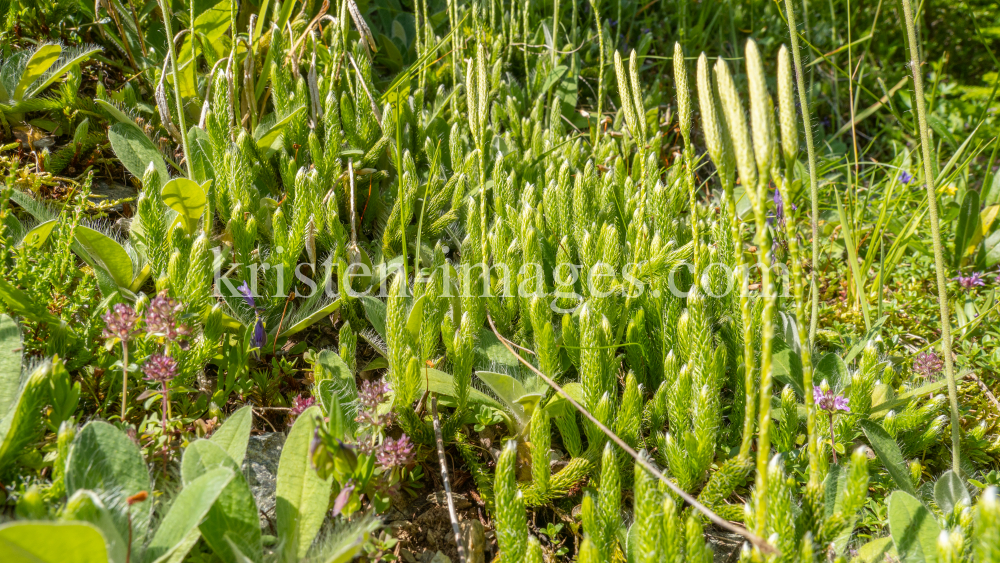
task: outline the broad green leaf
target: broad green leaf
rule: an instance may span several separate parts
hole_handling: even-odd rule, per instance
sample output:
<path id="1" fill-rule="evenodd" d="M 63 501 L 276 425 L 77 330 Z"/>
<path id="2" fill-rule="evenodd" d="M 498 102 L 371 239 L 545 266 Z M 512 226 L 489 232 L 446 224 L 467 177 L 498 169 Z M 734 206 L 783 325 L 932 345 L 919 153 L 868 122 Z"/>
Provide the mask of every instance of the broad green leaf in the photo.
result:
<path id="1" fill-rule="evenodd" d="M 347 365 L 337 352 L 332 350 L 322 350 L 317 356 L 317 361 L 315 367 L 319 368 L 314 375 L 314 380 L 319 381 L 327 379 L 342 380 L 346 381 L 349 380 L 353 382 L 354 377 Z"/>
<path id="2" fill-rule="evenodd" d="M 941 530 L 932 513 L 912 495 L 907 492 L 896 490 L 888 498 L 888 516 L 891 535 L 901 560 L 910 563 L 934 563 L 938 562 L 937 551 L 937 541 Z"/>
<path id="3" fill-rule="evenodd" d="M 960 505 L 968 506 L 972 506 L 971 496 L 961 478 L 955 474 L 953 470 L 948 470 L 939 477 L 934 487 L 934 499 L 938 506 L 946 517 L 953 515 L 956 507 Z"/>
<path id="4" fill-rule="evenodd" d="M 909 475 L 906 464 L 899 447 L 895 440 L 890 436 L 879 423 L 868 420 L 862 420 L 861 425 L 864 432 L 877 456 L 887 470 L 899 489 L 911 494 L 915 494 L 915 490 Z"/>
<path id="5" fill-rule="evenodd" d="M 521 382 L 509 375 L 499 373 L 483 371 L 477 371 L 476 376 L 480 379 L 505 403 L 509 406 L 516 405 L 519 398 L 527 394 L 527 392 Z"/>
<path id="6" fill-rule="evenodd" d="M 0 313 L 0 420 L 6 416 L 10 407 L 14 402 L 17 396 L 20 384 L 22 357 L 20 350 L 22 344 L 19 326 L 10 316 Z"/>
<path id="7" fill-rule="evenodd" d="M 191 549 L 196 545 L 201 538 L 200 528 L 194 527 L 183 538 L 167 550 L 167 552 L 157 558 L 153 563 L 183 563 Z"/>
<path id="8" fill-rule="evenodd" d="M 14 101 L 21 101 L 28 88 L 36 81 L 43 76 L 56 61 L 59 57 L 62 51 L 61 45 L 55 44 L 47 44 L 40 47 L 34 52 L 28 61 L 12 96 Z"/>
<path id="9" fill-rule="evenodd" d="M 195 181 L 185 178 L 174 178 L 165 184 L 161 190 L 161 197 L 166 205 L 177 212 L 181 216 L 187 218 L 190 224 L 199 219 L 204 212 L 207 201 L 205 190 Z"/>
<path id="10" fill-rule="evenodd" d="M 337 299 L 318 309 L 304 318 L 283 329 L 279 336 L 282 337 L 287 337 L 302 331 L 323 319 L 326 318 L 340 307 L 341 303 L 340 299 Z M 320 288 L 316 291 L 322 291 Z"/>
<path id="11" fill-rule="evenodd" d="M 849 380 L 849 373 L 846 365 L 843 360 L 836 353 L 826 353 L 815 366 L 814 381 L 817 385 L 825 378 L 832 389 L 836 389 L 842 382 L 846 384 Z"/>
<path id="12" fill-rule="evenodd" d="M 455 387 L 454 382 L 454 378 L 452 375 L 433 368 L 429 368 L 425 370 L 421 370 L 421 386 L 429 384 L 429 392 L 437 394 L 442 398 L 442 404 L 447 405 L 451 403 Z M 472 403 L 486 404 L 495 408 L 502 408 L 501 403 L 484 393 L 470 386 L 468 401 Z"/>
<path id="13" fill-rule="evenodd" d="M 67 73 L 73 66 L 84 61 L 93 55 L 103 50 L 97 46 L 80 52 L 74 56 L 64 59 L 59 66 L 52 70 L 47 79 L 38 85 L 32 88 L 26 97 L 29 99 L 36 97 Z"/>
<path id="14" fill-rule="evenodd" d="M 420 328 L 422 324 L 424 313 L 424 305 L 426 300 L 423 294 L 414 302 L 410 310 L 407 321 L 406 329 L 413 341 L 419 342 L 420 338 Z"/>
<path id="15" fill-rule="evenodd" d="M 152 493 L 152 488 L 145 462 L 137 446 L 124 432 L 105 422 L 93 421 L 83 427 L 74 440 L 66 465 L 66 486 L 68 495 L 84 489 L 120 497 L 119 501 L 143 491 Z M 147 500 L 132 505 L 133 539 L 141 545 L 148 527 L 152 502 Z M 118 522 L 123 537 L 127 537 L 127 522 Z"/>
<path id="16" fill-rule="evenodd" d="M 253 416 L 252 407 L 248 405 L 241 408 L 232 414 L 212 435 L 209 440 L 222 448 L 238 464 L 243 464 L 253 423 Z"/>
<path id="17" fill-rule="evenodd" d="M 475 348 L 476 356 L 476 367 L 482 367 L 487 368 L 495 364 L 499 364 L 518 369 L 520 368 L 520 363 L 516 357 L 511 353 L 488 327 L 484 327 L 480 332 L 478 341 Z"/>
<path id="18" fill-rule="evenodd" d="M 185 450 L 181 467 L 182 479 L 186 487 L 201 475 L 218 468 L 226 468 L 233 472 L 234 477 L 224 489 L 200 526 L 202 536 L 217 555 L 228 563 L 236 563 L 240 559 L 229 543 L 234 543 L 239 553 L 247 553 L 258 557 L 262 552 L 260 524 L 255 500 L 237 462 L 222 448 L 211 441 L 202 439 L 191 443 Z"/>
<path id="19" fill-rule="evenodd" d="M 200 524 L 221 494 L 223 490 L 234 478 L 234 472 L 228 468 L 218 467 L 203 474 L 185 485 L 173 501 L 168 512 L 161 522 L 148 546 L 144 556 L 145 561 L 152 562 L 172 552 L 177 545 L 182 543 Z"/>
<path id="20" fill-rule="evenodd" d="M 381 339 L 385 342 L 386 336 L 386 312 L 387 310 L 386 303 L 374 297 L 365 295 L 360 297 L 361 302 L 368 320 L 372 327 Z"/>
<path id="21" fill-rule="evenodd" d="M 774 378 L 781 383 L 791 385 L 799 397 L 804 397 L 803 376 L 801 358 L 782 338 L 775 338 L 773 341 L 773 349 L 772 362 Z"/>
<path id="22" fill-rule="evenodd" d="M 120 123 L 112 125 L 108 132 L 108 138 L 116 155 L 128 171 L 136 177 L 141 179 L 148 165 L 152 162 L 160 177 L 160 185 L 166 184 L 170 179 L 166 163 L 156 147 L 149 138 L 136 127 L 131 127 Z"/>
<path id="23" fill-rule="evenodd" d="M 276 516 L 278 537 L 283 546 L 286 559 L 303 558 L 308 551 L 325 518 L 332 485 L 332 478 L 321 479 L 311 465 L 309 458 L 309 449 L 318 418 L 323 414 L 318 406 L 313 406 L 303 412 L 295 422 L 285 441 L 278 465 L 276 491 Z"/>
<path id="24" fill-rule="evenodd" d="M 847 490 L 848 469 L 841 465 L 830 465 L 825 481 L 825 509 L 824 514 L 828 518 L 843 510 L 843 504 Z M 848 524 L 844 529 L 834 540 L 831 544 L 838 555 L 843 554 L 853 531 L 853 526 L 858 514 L 853 514 L 842 514 L 843 518 Z"/>
<path id="25" fill-rule="evenodd" d="M 990 183 L 991 186 L 988 192 L 983 196 L 983 202 L 985 207 L 989 207 L 995 205 L 1000 204 L 1000 174 L 994 174 Z"/>
<path id="26" fill-rule="evenodd" d="M 969 190 L 964 197 L 958 218 L 954 245 L 953 250 L 953 266 L 958 267 L 965 255 L 970 242 L 974 237 L 976 232 L 979 227 L 979 193 L 974 190 Z"/>
<path id="27" fill-rule="evenodd" d="M 17 245 L 36 249 L 41 247 L 47 240 L 58 223 L 53 219 L 41 223 L 32 228 L 21 240 Z"/>
<path id="28" fill-rule="evenodd" d="M 128 555 L 128 548 L 126 540 L 122 535 L 113 515 L 96 493 L 88 490 L 79 490 L 70 497 L 60 515 L 60 520 L 64 522 L 86 522 L 94 525 L 99 529 L 104 538 L 110 560 L 114 563 L 127 563 Z"/>
<path id="29" fill-rule="evenodd" d="M 554 393 L 547 403 L 545 407 L 551 417 L 555 417 L 571 415 L 575 416 L 576 410 L 561 393 Z M 562 386 L 563 392 L 579 404 L 583 404 L 585 399 L 585 395 L 581 384 L 577 382 L 571 382 Z"/>
<path id="30" fill-rule="evenodd" d="M 1000 228 L 991 233 L 984 241 L 984 247 L 986 252 L 985 261 L 986 267 L 991 268 L 999 263 L 1000 263 Z M 1000 177 L 1000 173 L 996 176 Z"/>
<path id="31" fill-rule="evenodd" d="M 353 522 L 337 525 L 332 533 L 333 541 L 324 544 L 321 551 L 322 555 L 318 560 L 327 563 L 347 563 L 360 554 L 371 533 L 380 527 L 379 520 L 369 515 Z"/>
<path id="32" fill-rule="evenodd" d="M 194 176 L 193 180 L 202 185 L 205 181 L 215 179 L 215 172 L 210 158 L 211 152 L 211 142 L 206 132 L 198 126 L 192 126 L 189 130 L 187 136 L 192 172 Z"/>
<path id="33" fill-rule="evenodd" d="M 202 36 L 207 43 L 213 43 L 218 41 L 224 36 L 230 25 L 231 21 L 231 9 L 229 0 L 224 0 L 215 4 L 212 8 L 208 9 L 201 13 L 195 18 L 194 31 Z"/>
<path id="34" fill-rule="evenodd" d="M 541 89 L 540 94 L 547 94 L 554 84 L 558 82 L 568 70 L 568 67 L 563 65 L 558 65 L 552 68 L 546 77 Z"/>
<path id="35" fill-rule="evenodd" d="M 332 416 L 331 410 L 335 404 L 339 404 L 346 430 L 353 436 L 357 429 L 357 423 L 355 419 L 358 414 L 358 391 L 353 373 L 338 353 L 332 350 L 323 350 L 317 356 L 317 360 L 314 366 L 314 377 L 317 389 L 317 396 L 327 417 Z M 331 396 L 336 394 L 336 400 Z"/>
<path id="36" fill-rule="evenodd" d="M 119 287 L 129 288 L 133 279 L 133 267 L 131 258 L 121 244 L 100 232 L 80 224 L 75 231 L 76 239 L 90 255 L 93 259 L 100 263 Z"/>
<path id="37" fill-rule="evenodd" d="M 137 133 L 142 134 L 142 130 L 136 123 L 133 118 L 129 116 L 112 103 L 108 101 L 96 98 L 95 103 L 110 114 L 118 123 L 123 125 Z"/>
<path id="38" fill-rule="evenodd" d="M 891 555 L 896 556 L 894 546 L 892 541 L 892 537 L 884 537 L 873 540 L 858 548 L 857 557 L 851 561 L 859 563 L 880 563 L 884 561 L 886 555 Z"/>
<path id="39" fill-rule="evenodd" d="M 1000 212 L 1000 205 L 986 206 L 980 213 L 979 217 L 978 226 L 966 247 L 967 254 L 974 252 L 987 234 L 991 233 L 995 222 Z"/>
<path id="40" fill-rule="evenodd" d="M 254 137 L 258 147 L 261 151 L 265 152 L 276 150 L 280 148 L 281 138 L 287 125 L 301 112 L 305 111 L 307 106 L 303 105 L 294 110 L 279 121 L 269 127 L 265 127 L 263 121 L 254 132 Z"/>
<path id="41" fill-rule="evenodd" d="M 41 422 L 41 410 L 48 401 L 51 395 L 49 380 L 52 372 L 52 362 L 45 362 L 37 367 L 28 378 L 0 421 L 0 479 L 7 481 L 7 472 L 16 467 L 15 462 L 28 446 L 39 438 L 43 429 Z"/>
<path id="42" fill-rule="evenodd" d="M 0 552 L 3 556 L 4 563 L 105 563 L 109 560 L 104 539 L 97 527 L 87 523 L 70 523 L 22 521 L 8 523 L 0 526 Z"/>

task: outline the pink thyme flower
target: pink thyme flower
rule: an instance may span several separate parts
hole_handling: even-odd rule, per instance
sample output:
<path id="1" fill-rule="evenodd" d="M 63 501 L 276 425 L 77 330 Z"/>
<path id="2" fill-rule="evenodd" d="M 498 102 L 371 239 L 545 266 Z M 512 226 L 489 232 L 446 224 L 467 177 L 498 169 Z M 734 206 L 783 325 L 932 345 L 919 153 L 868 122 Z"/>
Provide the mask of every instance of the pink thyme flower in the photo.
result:
<path id="1" fill-rule="evenodd" d="M 148 333 L 163 337 L 169 341 L 177 341 L 190 333 L 189 328 L 178 321 L 177 317 L 183 309 L 183 305 L 161 293 L 150 302 L 145 317 Z"/>
<path id="2" fill-rule="evenodd" d="M 131 306 L 119 303 L 105 313 L 102 317 L 106 325 L 103 331 L 103 337 L 107 339 L 117 338 L 125 342 L 129 341 L 135 333 L 138 325 L 141 319 L 136 312 Z"/>
<path id="3" fill-rule="evenodd" d="M 387 437 L 376 453 L 376 460 L 383 469 L 388 470 L 407 465 L 414 460 L 414 450 L 413 445 L 408 436 L 404 434 L 397 440 Z"/>
<path id="4" fill-rule="evenodd" d="M 391 423 L 392 419 L 391 412 L 379 415 L 378 408 L 386 401 L 390 388 L 387 382 L 381 381 L 362 381 L 358 394 L 360 406 L 356 421 L 368 424 L 374 426 L 386 426 Z"/>
<path id="5" fill-rule="evenodd" d="M 819 409 L 828 413 L 832 414 L 838 411 L 851 412 L 848 404 L 849 400 L 841 395 L 837 395 L 831 390 L 825 391 L 819 386 L 815 386 L 813 392 L 814 401 Z"/>
<path id="6" fill-rule="evenodd" d="M 163 384 L 164 385 L 176 377 L 177 373 L 177 363 L 174 358 L 160 354 L 153 354 L 147 360 L 143 368 L 146 380 Z"/>
<path id="7" fill-rule="evenodd" d="M 929 378 L 939 375 L 943 369 L 943 360 L 939 355 L 932 351 L 927 351 L 917 356 L 913 362 L 913 371 L 925 378 Z"/>
<path id="8" fill-rule="evenodd" d="M 952 279 L 958 282 L 962 288 L 968 290 L 976 287 L 985 286 L 986 283 L 983 274 L 979 272 L 974 272 L 967 276 L 960 275 Z"/>
<path id="9" fill-rule="evenodd" d="M 290 410 L 290 415 L 293 421 L 289 423 L 291 425 L 298 416 L 302 414 L 305 410 L 314 405 L 316 401 L 314 397 L 306 397 L 304 398 L 300 395 L 293 398 L 293 405 Z"/>

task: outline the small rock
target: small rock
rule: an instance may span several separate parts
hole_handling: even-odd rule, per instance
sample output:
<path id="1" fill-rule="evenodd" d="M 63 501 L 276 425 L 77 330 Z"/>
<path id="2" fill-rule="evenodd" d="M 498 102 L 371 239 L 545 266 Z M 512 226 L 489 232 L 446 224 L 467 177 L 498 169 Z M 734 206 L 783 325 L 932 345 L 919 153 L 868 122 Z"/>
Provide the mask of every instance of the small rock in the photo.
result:
<path id="1" fill-rule="evenodd" d="M 741 549 L 745 540 L 742 536 L 725 530 L 720 529 L 714 526 L 706 527 L 706 540 L 714 552 L 713 563 L 729 563 L 738 561 Z"/>
<path id="2" fill-rule="evenodd" d="M 486 543 L 485 530 L 484 525 L 478 520 L 470 519 L 459 522 L 462 535 L 463 542 L 467 550 L 468 563 L 485 563 L 485 547 Z"/>
<path id="3" fill-rule="evenodd" d="M 429 563 L 451 563 L 451 559 L 440 551 L 437 551 L 430 560 Z"/>
<path id="4" fill-rule="evenodd" d="M 466 495 L 458 493 L 452 493 L 452 500 L 456 510 L 460 510 L 468 508 L 473 505 Z M 436 505 L 439 506 L 447 507 L 447 497 L 444 491 L 435 491 L 427 496 L 427 501 Z"/>
<path id="5" fill-rule="evenodd" d="M 255 500 L 260 514 L 261 527 L 265 530 L 270 530 L 275 519 L 276 491 L 276 475 L 283 444 L 285 440 L 285 433 L 267 433 L 250 437 L 243 466 L 243 471 Z"/>

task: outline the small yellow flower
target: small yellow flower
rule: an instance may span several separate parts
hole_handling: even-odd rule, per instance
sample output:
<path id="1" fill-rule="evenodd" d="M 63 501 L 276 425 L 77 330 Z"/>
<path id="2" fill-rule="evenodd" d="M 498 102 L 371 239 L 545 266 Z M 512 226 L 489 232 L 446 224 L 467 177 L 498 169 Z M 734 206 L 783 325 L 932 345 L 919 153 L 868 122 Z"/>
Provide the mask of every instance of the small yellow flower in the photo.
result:
<path id="1" fill-rule="evenodd" d="M 950 196 L 954 196 L 957 190 L 957 186 L 952 183 L 940 186 L 938 190 L 939 194 Z"/>

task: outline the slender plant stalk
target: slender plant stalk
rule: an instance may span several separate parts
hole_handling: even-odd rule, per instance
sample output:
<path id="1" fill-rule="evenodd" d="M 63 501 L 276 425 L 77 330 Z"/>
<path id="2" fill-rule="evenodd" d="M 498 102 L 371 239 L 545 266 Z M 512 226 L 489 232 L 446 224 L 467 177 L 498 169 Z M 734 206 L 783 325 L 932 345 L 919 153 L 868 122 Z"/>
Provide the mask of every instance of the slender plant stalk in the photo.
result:
<path id="1" fill-rule="evenodd" d="M 171 67 L 172 79 L 178 116 L 178 122 L 181 135 L 182 148 L 188 176 L 190 178 L 194 177 L 187 141 L 187 130 L 185 122 L 183 102 L 181 93 L 179 77 L 174 47 L 174 36 L 172 32 L 171 20 L 172 14 L 167 0 L 160 0 L 160 6 L 164 21 L 165 32 L 167 37 L 168 56 L 170 61 Z"/>
<path id="2" fill-rule="evenodd" d="M 683 156 L 685 167 L 685 174 L 684 178 L 689 198 L 691 235 L 694 242 L 693 256 L 695 284 L 700 286 L 700 279 L 704 265 L 700 263 L 700 236 L 698 220 L 698 211 L 694 173 L 694 150 L 691 140 L 691 110 L 690 95 L 688 89 L 688 77 L 683 50 L 680 43 L 675 43 L 673 55 L 674 73 L 678 106 L 678 121 L 683 140 Z M 645 116 L 638 116 L 638 119 L 645 119 Z"/>
<path id="3" fill-rule="evenodd" d="M 813 393 L 813 368 L 807 328 L 805 322 L 806 316 L 805 276 L 802 270 L 802 251 L 798 242 L 798 224 L 794 213 L 788 213 L 786 220 L 786 233 L 791 261 L 793 292 L 795 300 L 795 309 L 797 334 L 801 344 L 800 357 L 802 363 L 804 395 L 807 415 L 807 448 L 810 472 L 810 481 L 818 485 L 820 476 L 819 449 L 815 439 L 816 414 Z M 787 183 L 792 173 L 792 162 L 786 166 L 786 175 L 783 179 L 776 176 L 775 180 L 784 201 L 789 202 L 790 195 L 787 189 Z"/>
<path id="4" fill-rule="evenodd" d="M 956 382 L 954 374 L 949 304 L 947 294 L 945 270 L 931 157 L 930 138 L 926 114 L 920 56 L 916 35 L 912 6 L 910 0 L 902 0 L 903 9 L 910 54 L 910 66 L 914 81 L 915 99 L 919 128 L 926 190 L 927 191 L 932 239 L 935 261 L 939 305 L 941 318 L 941 349 L 945 364 L 945 372 L 948 386 L 951 415 L 952 457 L 954 472 L 960 475 L 960 452 L 959 413 Z"/>
<path id="5" fill-rule="evenodd" d="M 748 270 L 743 255 L 743 246 L 740 223 L 736 210 L 736 202 L 732 176 L 725 175 L 722 182 L 730 211 L 730 231 L 735 247 L 735 278 L 739 280 L 740 286 L 740 294 L 739 299 L 742 325 L 744 330 L 743 345 L 745 399 L 743 430 L 739 455 L 741 459 L 749 458 L 752 443 L 754 422 L 756 411 L 755 405 L 756 401 L 754 368 L 755 362 L 755 355 L 752 339 L 748 331 L 753 324 L 749 300 L 749 279 Z"/>
<path id="6" fill-rule="evenodd" d="M 816 277 L 819 269 L 818 196 L 818 176 L 816 164 L 816 158 L 811 120 L 811 113 L 809 109 L 807 91 L 803 73 L 799 42 L 793 4 L 795 0 L 785 0 L 786 13 L 790 32 L 790 38 L 792 55 L 799 101 L 803 118 L 807 155 L 807 163 L 810 181 L 811 226 L 812 234 L 811 281 L 811 308 L 808 343 L 803 343 L 803 346 L 811 346 L 814 341 L 818 325 L 818 306 L 819 296 Z M 812 400 L 810 396 L 807 400 L 807 407 L 811 408 Z M 809 448 L 816 448 L 811 443 Z"/>
<path id="7" fill-rule="evenodd" d="M 801 262 L 797 256 L 798 242 L 793 234 L 788 235 L 790 253 L 793 257 L 793 273 L 795 280 L 796 315 L 799 323 L 803 370 L 803 381 L 806 411 L 807 441 L 811 484 L 818 485 L 820 477 L 819 448 L 816 439 L 816 416 L 814 399 L 812 395 L 813 379 L 813 372 L 811 360 L 811 350 L 818 324 L 818 301 L 819 295 L 817 282 L 819 249 L 818 244 L 818 187 L 815 150 L 806 86 L 804 78 L 794 10 L 794 0 L 785 0 L 786 13 L 789 27 L 792 57 L 796 83 L 803 120 L 810 188 L 812 250 L 810 283 L 811 289 L 810 293 L 811 309 L 809 317 L 808 339 L 804 337 L 805 304 L 801 273 L 796 271 L 801 269 Z M 794 229 L 794 219 L 790 217 L 789 228 Z M 784 200 L 790 202 L 787 193 L 783 193 Z M 792 173 L 787 169 L 786 174 Z"/>
<path id="8" fill-rule="evenodd" d="M 433 394 L 431 400 L 431 408 L 433 420 L 433 428 L 435 436 L 435 440 L 442 480 L 445 491 L 448 510 L 455 538 L 459 563 L 466 563 L 468 559 L 465 552 L 465 548 L 460 527 L 455 509 L 447 466 L 447 460 L 445 454 L 443 439 L 437 406 L 437 395 Z"/>
<path id="9" fill-rule="evenodd" d="M 123 375 L 121 415 L 121 419 L 123 423 L 126 415 L 127 401 L 127 384 L 129 359 L 127 343 L 123 340 L 122 342 L 123 356 Z"/>
<path id="10" fill-rule="evenodd" d="M 593 145 L 595 152 L 597 147 L 600 136 L 602 122 L 603 102 L 603 81 L 605 61 L 604 59 L 605 53 L 603 30 L 600 19 L 599 6 L 599 0 L 589 0 L 594 14 L 599 46 L 598 86 L 597 101 L 597 124 L 593 141 Z"/>
<path id="11" fill-rule="evenodd" d="M 763 309 L 761 315 L 762 330 L 761 335 L 759 409 L 757 456 L 757 489 L 760 493 L 757 509 L 757 534 L 763 534 L 765 530 L 767 501 L 767 484 L 768 466 L 770 459 L 771 403 L 772 389 L 772 343 L 774 335 L 774 329 L 772 320 L 776 305 L 776 298 L 771 270 L 772 257 L 768 242 L 766 217 L 763 204 L 759 204 L 760 211 L 755 210 L 755 219 L 757 230 L 755 241 L 758 247 L 759 262 L 762 272 Z M 766 192 L 766 176 L 761 175 L 761 182 L 765 185 L 762 191 Z"/>

